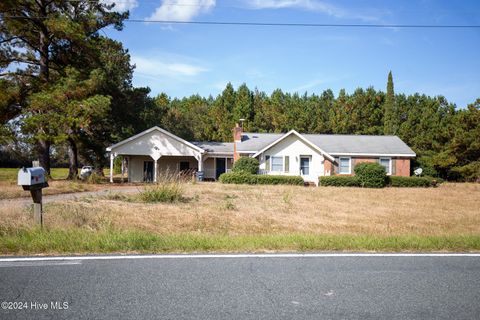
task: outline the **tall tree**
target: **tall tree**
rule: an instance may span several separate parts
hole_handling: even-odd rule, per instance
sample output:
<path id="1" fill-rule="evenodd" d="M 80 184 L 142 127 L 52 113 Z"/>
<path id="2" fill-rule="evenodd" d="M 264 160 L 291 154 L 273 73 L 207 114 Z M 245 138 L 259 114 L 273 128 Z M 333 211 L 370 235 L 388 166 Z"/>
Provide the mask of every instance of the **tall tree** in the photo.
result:
<path id="1" fill-rule="evenodd" d="M 231 131 L 235 123 L 232 112 L 235 104 L 236 97 L 236 93 L 231 83 L 228 83 L 222 93 L 216 99 L 211 109 L 210 108 L 211 113 L 210 114 L 213 120 L 214 124 L 214 133 L 213 140 L 226 141 L 231 141 L 232 137 L 232 133 Z"/>
<path id="2" fill-rule="evenodd" d="M 251 123 L 253 119 L 254 114 L 253 105 L 253 94 L 244 82 L 237 90 L 235 100 L 235 104 L 233 110 L 233 119 L 236 123 L 241 119 L 246 119 L 245 126 L 245 130 L 249 130 L 252 124 Z"/>
<path id="3" fill-rule="evenodd" d="M 390 71 L 388 75 L 387 86 L 387 91 L 384 106 L 384 135 L 393 135 L 397 134 L 398 126 L 398 120 L 397 107 L 395 101 L 394 85 L 393 80 L 392 72 Z"/>
<path id="4" fill-rule="evenodd" d="M 81 0 L 75 1 L 53 0 L 1 0 L 0 5 L 0 69 L 2 78 L 13 79 L 20 83 L 24 83 L 31 94 L 47 89 L 52 82 L 64 75 L 64 68 L 73 63 L 72 59 L 79 56 L 73 53 L 80 53 L 88 44 L 89 39 L 97 37 L 100 29 L 112 25 L 119 31 L 122 27 L 122 21 L 128 17 L 128 12 L 122 14 L 109 11 L 114 5 L 106 5 L 102 0 Z M 41 122 L 34 135 L 36 147 L 41 165 L 50 173 L 50 147 L 53 141 L 48 139 L 51 133 L 47 123 Z M 47 111 L 43 108 L 38 110 L 29 109 L 28 115 L 41 113 Z M 13 65 L 21 66 L 17 70 L 11 71 Z"/>
<path id="5" fill-rule="evenodd" d="M 49 129 L 42 138 L 49 141 L 53 141 L 57 143 L 67 142 L 68 147 L 69 169 L 68 179 L 75 179 L 77 176 L 78 164 L 78 145 L 81 132 L 89 132 L 90 128 L 90 124 L 96 122 L 96 119 L 102 119 L 106 116 L 110 106 L 110 97 L 94 94 L 102 80 L 102 74 L 98 71 L 93 71 L 88 79 L 82 79 L 80 72 L 69 67 L 65 76 L 57 80 L 56 83 L 41 91 L 31 95 L 28 102 L 29 105 L 27 113 L 30 115 L 24 120 L 24 131 L 36 133 L 35 130 L 39 127 L 48 127 Z M 34 112 L 39 110 L 43 112 Z"/>

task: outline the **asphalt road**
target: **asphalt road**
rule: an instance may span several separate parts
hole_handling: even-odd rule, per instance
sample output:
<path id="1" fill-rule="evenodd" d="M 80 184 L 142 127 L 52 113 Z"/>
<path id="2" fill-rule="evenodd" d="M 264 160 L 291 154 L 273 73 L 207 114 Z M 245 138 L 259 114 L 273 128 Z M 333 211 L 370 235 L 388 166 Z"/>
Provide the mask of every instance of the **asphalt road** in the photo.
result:
<path id="1" fill-rule="evenodd" d="M 450 256 L 442 257 L 420 256 L 334 256 L 303 257 L 218 257 L 154 258 L 94 260 L 42 261 L 25 261 L 5 262 L 0 259 L 0 302 L 25 302 L 28 308 L 21 310 L 0 310 L 0 319 L 368 319 L 480 319 L 480 256 Z M 58 308 L 52 310 L 51 302 Z"/>

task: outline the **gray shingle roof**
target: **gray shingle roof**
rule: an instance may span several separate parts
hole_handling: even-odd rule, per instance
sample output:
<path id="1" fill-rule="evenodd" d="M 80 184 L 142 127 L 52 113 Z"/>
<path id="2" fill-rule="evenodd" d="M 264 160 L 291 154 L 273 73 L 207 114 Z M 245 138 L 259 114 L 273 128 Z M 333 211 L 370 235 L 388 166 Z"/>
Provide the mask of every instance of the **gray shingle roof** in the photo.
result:
<path id="1" fill-rule="evenodd" d="M 229 143 L 223 142 L 212 142 L 201 141 L 197 142 L 190 142 L 198 147 L 199 147 L 208 152 L 225 153 L 233 153 L 234 149 L 233 144 L 233 142 L 227 142 Z"/>
<path id="2" fill-rule="evenodd" d="M 320 134 L 302 134 L 302 136 L 329 154 L 346 154 L 350 153 L 369 154 L 387 154 L 414 155 L 414 151 L 409 148 L 399 137 L 395 136 L 354 135 Z M 244 133 L 242 137 L 242 142 L 238 144 L 238 151 L 258 151 L 266 147 L 284 135 L 283 133 Z"/>
<path id="3" fill-rule="evenodd" d="M 262 149 L 272 143 L 279 138 L 285 134 L 283 133 L 242 133 L 242 142 L 236 145 L 238 149 L 241 153 L 241 151 L 256 152 Z"/>

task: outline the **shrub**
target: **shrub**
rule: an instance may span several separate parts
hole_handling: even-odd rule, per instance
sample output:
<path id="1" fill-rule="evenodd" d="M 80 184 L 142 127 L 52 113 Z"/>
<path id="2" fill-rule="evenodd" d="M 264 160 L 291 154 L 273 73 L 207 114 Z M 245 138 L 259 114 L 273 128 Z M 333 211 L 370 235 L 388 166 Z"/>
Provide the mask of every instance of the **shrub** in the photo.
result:
<path id="1" fill-rule="evenodd" d="M 99 184 L 103 182 L 104 180 L 105 179 L 98 174 L 94 172 L 93 172 L 86 178 L 86 182 L 89 184 Z"/>
<path id="2" fill-rule="evenodd" d="M 439 177 L 424 176 L 423 178 L 427 179 L 428 180 L 429 180 L 433 187 L 435 187 L 444 182 L 444 179 L 443 179 Z"/>
<path id="3" fill-rule="evenodd" d="M 167 202 L 171 203 L 173 202 L 177 202 L 183 199 L 183 192 L 181 184 L 178 182 L 164 182 L 156 184 L 150 186 L 146 186 L 139 196 L 143 202 Z"/>
<path id="4" fill-rule="evenodd" d="M 278 185 L 280 184 L 285 185 L 304 185 L 304 181 L 302 177 L 298 176 L 293 176 L 271 175 L 257 175 L 257 184 L 261 184 Z"/>
<path id="5" fill-rule="evenodd" d="M 256 174 L 258 171 L 259 167 L 259 163 L 257 159 L 249 157 L 242 157 L 236 161 L 233 166 L 232 171 L 235 172 L 243 172 L 252 174 Z"/>
<path id="6" fill-rule="evenodd" d="M 243 172 L 233 172 L 222 174 L 219 178 L 220 182 L 228 184 L 254 184 L 273 185 L 277 185 L 281 184 L 286 185 L 304 185 L 303 179 L 299 176 L 291 176 L 269 175 L 255 175 Z"/>
<path id="7" fill-rule="evenodd" d="M 359 187 L 360 183 L 357 177 L 355 176 L 323 176 L 319 178 L 319 185 L 324 186 L 328 186 L 347 187 Z"/>
<path id="8" fill-rule="evenodd" d="M 253 175 L 248 173 L 242 172 L 231 172 L 229 173 L 224 173 L 220 175 L 219 180 L 221 183 L 230 184 L 256 184 L 257 178 L 256 180 L 257 175 Z"/>
<path id="9" fill-rule="evenodd" d="M 384 167 L 377 163 L 361 163 L 356 165 L 354 169 L 356 177 L 358 178 L 361 187 L 374 188 L 382 188 L 386 186 L 387 182 L 387 176 Z"/>
<path id="10" fill-rule="evenodd" d="M 390 177 L 389 178 L 389 186 L 394 187 L 429 187 L 434 186 L 434 185 L 430 179 L 422 177 L 410 177 L 396 176 L 392 176 Z"/>

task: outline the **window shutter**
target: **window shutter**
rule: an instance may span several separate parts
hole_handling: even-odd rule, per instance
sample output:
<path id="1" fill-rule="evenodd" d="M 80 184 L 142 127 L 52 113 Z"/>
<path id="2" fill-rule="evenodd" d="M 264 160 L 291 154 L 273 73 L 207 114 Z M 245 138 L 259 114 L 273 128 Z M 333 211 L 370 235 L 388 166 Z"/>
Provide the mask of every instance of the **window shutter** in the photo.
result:
<path id="1" fill-rule="evenodd" d="M 266 155 L 268 156 L 265 156 L 265 171 L 270 171 L 270 156 Z"/>
<path id="2" fill-rule="evenodd" d="M 289 156 L 285 156 L 285 166 L 284 170 L 287 174 L 289 171 Z"/>
<path id="3" fill-rule="evenodd" d="M 337 174 L 339 173 L 339 157 L 335 157 L 334 159 L 335 161 L 333 165 L 334 173 Z"/>
<path id="4" fill-rule="evenodd" d="M 392 170 L 391 175 L 396 175 L 396 159 L 391 158 L 393 159 L 391 159 L 392 163 Z"/>

